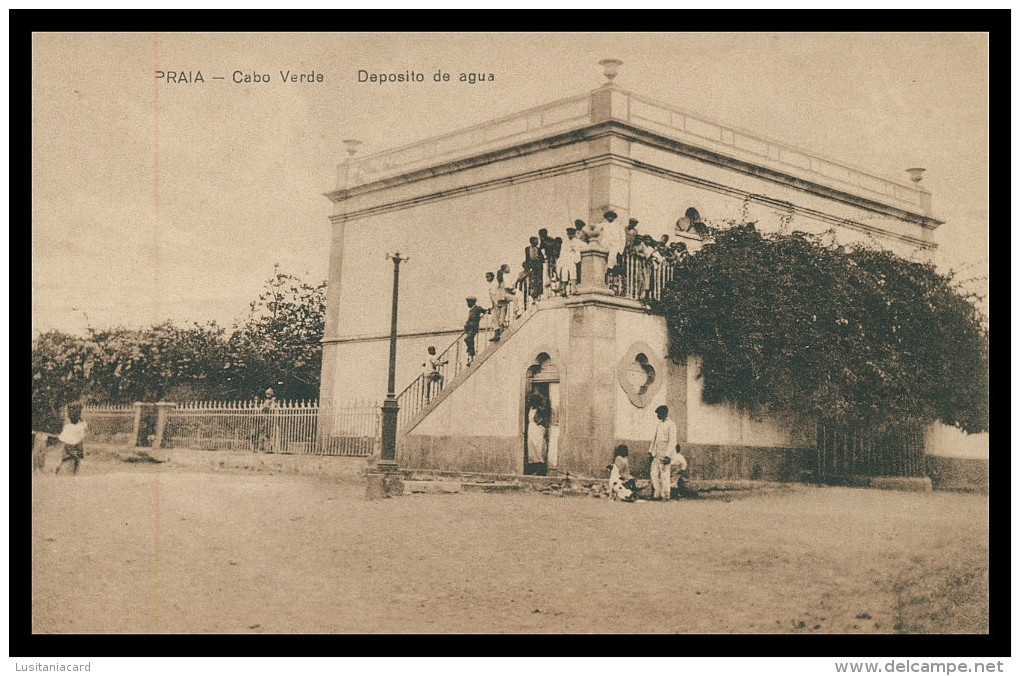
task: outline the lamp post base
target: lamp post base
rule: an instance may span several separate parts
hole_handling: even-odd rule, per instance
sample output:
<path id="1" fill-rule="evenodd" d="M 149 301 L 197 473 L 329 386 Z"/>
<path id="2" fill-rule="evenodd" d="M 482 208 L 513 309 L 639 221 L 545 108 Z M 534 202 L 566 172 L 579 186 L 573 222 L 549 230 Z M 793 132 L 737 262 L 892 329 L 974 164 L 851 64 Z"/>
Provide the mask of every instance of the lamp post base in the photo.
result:
<path id="1" fill-rule="evenodd" d="M 395 457 L 396 443 L 397 421 L 399 406 L 395 397 L 390 393 L 382 404 L 381 447 L 380 459 L 377 465 L 380 471 L 391 471 L 396 469 L 397 465 Z"/>
<path id="2" fill-rule="evenodd" d="M 404 486 L 403 481 L 400 475 L 393 471 L 396 469 L 394 465 L 393 469 L 387 470 L 377 469 L 377 471 L 369 473 L 366 478 L 366 499 L 373 500 L 400 496 L 404 494 Z"/>

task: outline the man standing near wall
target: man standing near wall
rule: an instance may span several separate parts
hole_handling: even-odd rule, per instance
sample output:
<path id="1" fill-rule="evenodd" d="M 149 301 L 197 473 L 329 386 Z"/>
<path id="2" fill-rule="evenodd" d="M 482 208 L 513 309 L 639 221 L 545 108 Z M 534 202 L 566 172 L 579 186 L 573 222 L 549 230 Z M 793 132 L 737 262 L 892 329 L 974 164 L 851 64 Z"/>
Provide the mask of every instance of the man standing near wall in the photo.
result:
<path id="1" fill-rule="evenodd" d="M 669 410 L 667 406 L 663 405 L 656 408 L 655 412 L 659 420 L 649 449 L 650 459 L 650 476 L 653 493 L 653 499 L 669 500 L 671 487 L 671 464 L 676 457 L 677 431 L 676 425 L 668 416 Z"/>

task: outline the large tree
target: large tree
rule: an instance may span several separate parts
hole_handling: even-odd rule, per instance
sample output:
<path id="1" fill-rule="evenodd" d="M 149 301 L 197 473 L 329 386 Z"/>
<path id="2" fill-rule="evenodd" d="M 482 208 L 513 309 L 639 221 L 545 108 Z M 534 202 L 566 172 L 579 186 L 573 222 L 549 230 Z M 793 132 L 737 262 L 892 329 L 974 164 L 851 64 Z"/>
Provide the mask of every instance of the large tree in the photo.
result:
<path id="1" fill-rule="evenodd" d="M 974 298 L 958 289 L 951 275 L 939 273 L 932 265 L 906 260 L 890 252 L 859 246 L 839 246 L 803 233 L 764 235 L 751 223 L 716 231 L 712 242 L 682 261 L 659 306 L 666 315 L 670 338 L 669 356 L 677 362 L 692 354 L 702 356 L 703 397 L 707 403 L 727 402 L 755 415 L 778 411 L 841 424 L 865 425 L 878 430 L 929 424 L 937 419 L 973 433 L 988 430 L 988 324 L 974 305 Z"/>
<path id="2" fill-rule="evenodd" d="M 266 386 L 274 386 L 278 395 L 290 398 L 317 398 L 319 385 L 325 313 L 325 281 L 313 286 L 294 276 L 280 272 L 278 265 L 274 277 L 266 282 L 265 289 L 251 305 L 247 319 L 237 326 L 229 341 L 230 352 L 233 360 L 228 370 L 232 381 L 241 390 L 260 393 Z"/>

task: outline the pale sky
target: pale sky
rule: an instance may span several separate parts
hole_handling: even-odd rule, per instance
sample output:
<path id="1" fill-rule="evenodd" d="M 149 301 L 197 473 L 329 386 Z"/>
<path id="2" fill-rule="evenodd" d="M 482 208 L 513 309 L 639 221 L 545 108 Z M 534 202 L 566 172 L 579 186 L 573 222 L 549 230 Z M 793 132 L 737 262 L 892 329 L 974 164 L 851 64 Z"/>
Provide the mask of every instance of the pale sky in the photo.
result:
<path id="1" fill-rule="evenodd" d="M 591 90 L 604 82 L 598 60 L 612 57 L 624 61 L 616 82 L 626 89 L 886 177 L 904 180 L 906 167 L 926 167 L 922 185 L 932 192 L 935 215 L 947 222 L 935 232 L 940 264 L 988 280 L 988 40 L 984 34 L 592 34 L 138 34 L 35 34 L 33 44 L 33 333 L 54 328 L 78 333 L 87 326 L 143 326 L 168 318 L 180 323 L 215 320 L 227 326 L 245 313 L 278 261 L 283 270 L 316 282 L 327 278 L 331 204 L 322 194 L 335 187 L 336 165 L 346 157 L 342 139 L 361 139 L 361 155 L 388 149 Z M 358 69 L 379 73 L 418 71 L 426 74 L 426 83 L 359 84 Z M 201 72 L 204 83 L 166 83 L 155 79 L 155 70 Z M 282 83 L 279 71 L 323 74 L 322 84 Z M 270 83 L 233 84 L 233 71 L 270 75 Z M 456 81 L 459 72 L 495 74 L 495 81 L 471 85 Z M 438 68 L 453 74 L 450 83 L 436 84 L 430 77 Z"/>

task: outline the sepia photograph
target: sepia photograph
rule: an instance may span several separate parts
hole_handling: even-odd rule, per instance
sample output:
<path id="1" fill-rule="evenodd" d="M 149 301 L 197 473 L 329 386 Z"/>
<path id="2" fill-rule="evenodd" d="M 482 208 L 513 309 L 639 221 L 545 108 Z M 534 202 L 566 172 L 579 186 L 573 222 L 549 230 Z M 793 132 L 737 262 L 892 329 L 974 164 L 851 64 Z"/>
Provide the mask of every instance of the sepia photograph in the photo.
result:
<path id="1" fill-rule="evenodd" d="M 37 32 L 31 35 L 31 458 L 11 454 L 11 478 L 31 475 L 31 631 L 33 635 L 130 634 L 243 635 L 400 634 L 989 635 L 989 34 L 976 32 L 175 33 Z"/>

